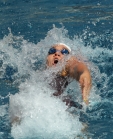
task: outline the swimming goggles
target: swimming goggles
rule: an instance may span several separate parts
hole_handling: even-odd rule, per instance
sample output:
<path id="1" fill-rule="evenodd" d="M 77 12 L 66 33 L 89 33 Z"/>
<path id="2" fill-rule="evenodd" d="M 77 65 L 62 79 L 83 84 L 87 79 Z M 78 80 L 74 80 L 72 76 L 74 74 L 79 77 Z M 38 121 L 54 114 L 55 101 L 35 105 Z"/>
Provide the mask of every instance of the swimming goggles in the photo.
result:
<path id="1" fill-rule="evenodd" d="M 54 48 L 50 48 L 48 52 L 49 56 L 51 54 L 55 54 L 57 51 L 63 53 L 61 54 L 65 55 L 69 54 L 69 51 L 66 49 L 58 50 Z"/>

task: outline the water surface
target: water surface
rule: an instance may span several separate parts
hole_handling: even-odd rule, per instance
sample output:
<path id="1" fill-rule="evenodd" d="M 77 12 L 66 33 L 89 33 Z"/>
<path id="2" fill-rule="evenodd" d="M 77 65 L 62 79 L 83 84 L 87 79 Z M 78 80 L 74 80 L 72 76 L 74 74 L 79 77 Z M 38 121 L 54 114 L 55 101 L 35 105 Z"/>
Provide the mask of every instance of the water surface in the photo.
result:
<path id="1" fill-rule="evenodd" d="M 1 0 L 0 5 L 0 18 L 1 20 L 0 25 L 1 29 L 0 38 L 0 112 L 0 138 L 3 139 L 7 138 L 12 139 L 22 138 L 39 139 L 52 139 L 50 138 L 59 139 L 68 139 L 81 138 L 102 139 L 112 139 L 113 131 L 113 106 L 112 102 L 113 98 L 113 88 L 112 90 L 113 82 L 113 42 L 113 4 L 112 0 L 95 1 L 91 0 L 82 0 L 78 1 L 70 0 L 57 1 L 45 0 L 22 0 L 18 1 L 14 0 Z M 61 100 L 51 97 L 52 90 L 49 88 L 43 78 L 48 75 L 43 71 L 45 67 L 45 59 L 50 45 L 57 42 L 63 42 L 71 47 L 75 55 L 81 55 L 88 64 L 91 71 L 93 83 L 90 98 L 90 104 L 87 109 L 77 110 L 67 110 L 67 108 Z M 14 112 L 18 115 L 20 114 L 18 109 L 20 109 L 24 119 L 20 125 L 11 127 L 9 120 L 9 105 L 10 103 L 13 107 Z M 82 103 L 79 87 L 77 82 L 73 82 L 66 90 L 64 94 L 68 93 L 72 94 L 75 101 Z M 83 123 L 89 125 L 85 132 L 86 133 L 81 132 L 82 124 Z"/>

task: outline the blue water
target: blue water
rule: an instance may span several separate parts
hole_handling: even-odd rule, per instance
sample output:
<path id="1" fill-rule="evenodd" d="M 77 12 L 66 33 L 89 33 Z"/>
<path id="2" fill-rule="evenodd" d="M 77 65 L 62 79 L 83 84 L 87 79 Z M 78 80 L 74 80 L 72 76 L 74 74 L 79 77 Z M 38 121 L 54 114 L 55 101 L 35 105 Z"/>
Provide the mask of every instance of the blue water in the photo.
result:
<path id="1" fill-rule="evenodd" d="M 51 0 L 9 0 L 0 0 L 0 27 L 1 31 L 0 36 L 0 139 L 20 139 L 18 138 L 27 139 L 69 139 L 80 138 L 89 139 L 87 138 L 96 139 L 113 139 L 113 61 L 113 0 L 75 0 L 59 0 L 55 1 Z M 50 97 L 51 92 L 43 78 L 45 72 L 43 72 L 47 51 L 51 44 L 56 43 L 57 42 L 63 42 L 70 46 L 76 55 L 82 55 L 88 64 L 91 71 L 92 79 L 92 88 L 90 98 L 90 105 L 82 110 L 70 110 L 70 116 L 65 105 L 58 99 Z M 10 124 L 10 109 L 17 115 L 21 114 L 18 111 L 20 110 L 23 115 L 23 119 L 21 124 L 12 126 Z M 65 93 L 70 92 L 68 93 L 72 94 L 74 99 L 81 103 L 80 95 L 76 95 L 77 91 L 80 93 L 77 83 L 72 83 L 67 89 Z M 85 132 L 81 132 L 82 123 L 85 123 L 88 127 Z"/>

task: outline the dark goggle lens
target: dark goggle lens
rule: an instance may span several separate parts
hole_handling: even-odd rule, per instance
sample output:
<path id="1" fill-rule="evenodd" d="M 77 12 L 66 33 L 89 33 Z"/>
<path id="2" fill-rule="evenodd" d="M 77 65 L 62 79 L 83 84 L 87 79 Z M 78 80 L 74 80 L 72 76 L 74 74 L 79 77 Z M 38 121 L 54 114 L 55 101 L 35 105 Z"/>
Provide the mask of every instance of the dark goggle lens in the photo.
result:
<path id="1" fill-rule="evenodd" d="M 48 54 L 52 54 L 56 53 L 56 49 L 54 48 L 50 48 L 48 52 Z"/>
<path id="2" fill-rule="evenodd" d="M 60 51 L 61 50 L 57 50 L 54 48 L 50 48 L 48 52 L 48 54 L 53 54 L 57 52 L 58 51 L 59 51 L 64 55 L 65 54 L 69 54 L 69 51 L 66 49 L 64 49 Z"/>
<path id="3" fill-rule="evenodd" d="M 66 49 L 64 49 L 60 51 L 62 52 L 60 53 L 65 54 L 69 54 L 69 51 Z"/>

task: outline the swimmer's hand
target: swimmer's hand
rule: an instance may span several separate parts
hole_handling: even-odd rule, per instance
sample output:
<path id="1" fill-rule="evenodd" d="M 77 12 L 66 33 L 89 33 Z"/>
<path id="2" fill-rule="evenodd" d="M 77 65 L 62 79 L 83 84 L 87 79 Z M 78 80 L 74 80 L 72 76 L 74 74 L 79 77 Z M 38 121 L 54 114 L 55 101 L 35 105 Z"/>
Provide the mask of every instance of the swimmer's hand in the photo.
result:
<path id="1" fill-rule="evenodd" d="M 83 100 L 85 103 L 86 104 L 88 105 L 89 103 L 89 95 L 91 87 L 91 77 L 89 73 L 86 72 L 88 71 L 84 72 L 85 73 L 81 74 L 79 81 L 81 88 L 82 92 L 82 96 Z"/>

